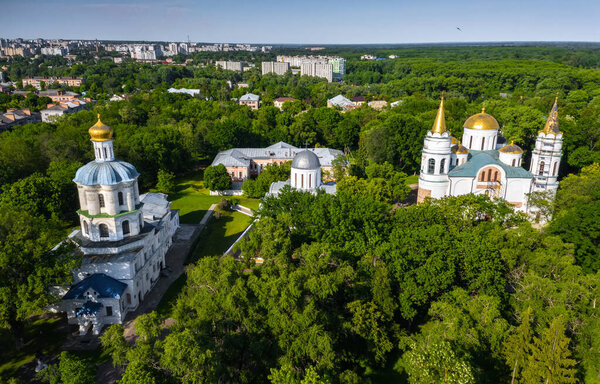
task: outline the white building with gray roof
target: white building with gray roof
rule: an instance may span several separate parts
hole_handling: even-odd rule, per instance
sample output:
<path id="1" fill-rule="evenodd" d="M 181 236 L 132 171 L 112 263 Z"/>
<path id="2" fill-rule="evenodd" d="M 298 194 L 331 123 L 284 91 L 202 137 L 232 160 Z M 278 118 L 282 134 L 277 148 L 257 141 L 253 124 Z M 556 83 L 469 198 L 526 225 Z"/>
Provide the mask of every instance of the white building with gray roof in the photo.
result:
<path id="1" fill-rule="evenodd" d="M 292 161 L 297 154 L 303 151 L 308 151 L 314 154 L 319 161 L 321 170 L 327 180 L 332 169 L 334 159 L 344 154 L 340 150 L 325 148 L 316 148 L 304 149 L 293 146 L 284 142 L 279 142 L 265 148 L 235 148 L 219 152 L 213 161 L 211 165 L 215 166 L 220 164 L 224 165 L 234 182 L 242 182 L 248 178 L 253 177 L 258 175 L 264 167 L 270 164 L 281 164 L 288 161 Z"/>

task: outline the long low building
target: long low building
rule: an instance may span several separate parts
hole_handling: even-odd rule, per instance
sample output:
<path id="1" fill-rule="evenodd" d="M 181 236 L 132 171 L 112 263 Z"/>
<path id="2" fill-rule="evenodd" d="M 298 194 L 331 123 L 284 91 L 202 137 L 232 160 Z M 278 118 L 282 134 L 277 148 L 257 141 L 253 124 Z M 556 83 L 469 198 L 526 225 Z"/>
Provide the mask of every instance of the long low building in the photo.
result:
<path id="1" fill-rule="evenodd" d="M 264 167 L 270 164 L 281 164 L 293 160 L 296 154 L 304 150 L 304 149 L 293 146 L 284 142 L 280 142 L 265 148 L 235 148 L 219 152 L 213 161 L 211 165 L 215 166 L 221 164 L 225 166 L 229 174 L 234 182 L 240 182 L 245 180 L 250 177 L 258 175 Z M 319 160 L 321 167 L 323 173 L 331 173 L 333 165 L 333 159 L 344 154 L 340 150 L 325 148 L 311 148 L 307 150 L 315 154 Z"/>
<path id="2" fill-rule="evenodd" d="M 47 109 L 41 110 L 41 120 L 44 122 L 54 122 L 58 117 L 64 115 L 62 114 L 74 113 L 78 112 L 86 108 L 87 102 L 83 100 L 74 100 L 68 102 L 62 103 L 57 105 L 49 104 Z"/>

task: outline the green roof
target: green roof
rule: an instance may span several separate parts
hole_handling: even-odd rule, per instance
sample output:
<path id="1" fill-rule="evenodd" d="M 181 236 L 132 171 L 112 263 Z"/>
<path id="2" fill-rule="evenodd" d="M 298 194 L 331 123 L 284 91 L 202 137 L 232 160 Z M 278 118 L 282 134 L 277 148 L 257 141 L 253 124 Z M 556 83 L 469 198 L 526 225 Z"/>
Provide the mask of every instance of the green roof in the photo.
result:
<path id="1" fill-rule="evenodd" d="M 465 163 L 452 169 L 448 174 L 449 177 L 476 177 L 480 169 L 488 165 L 495 165 L 502 168 L 505 172 L 507 178 L 534 178 L 533 174 L 521 167 L 513 167 L 506 164 L 499 160 L 499 154 L 498 150 L 490 150 L 484 151 L 470 150 L 469 157 Z"/>

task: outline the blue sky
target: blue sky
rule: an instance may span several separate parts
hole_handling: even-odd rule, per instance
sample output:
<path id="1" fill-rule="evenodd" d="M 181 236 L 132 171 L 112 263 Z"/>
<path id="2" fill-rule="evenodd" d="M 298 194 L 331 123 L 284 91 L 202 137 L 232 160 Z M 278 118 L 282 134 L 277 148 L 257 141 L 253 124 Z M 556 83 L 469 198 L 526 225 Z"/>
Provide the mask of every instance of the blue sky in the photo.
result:
<path id="1" fill-rule="evenodd" d="M 441 0 L 336 0 L 211 0 L 120 0 L 0 0 L 0 37 L 47 38 L 184 41 L 189 36 L 192 41 L 323 44 L 399 43 L 500 41 L 600 41 L 600 28 L 596 25 L 600 19 L 600 0 L 495 0 L 491 1 Z"/>

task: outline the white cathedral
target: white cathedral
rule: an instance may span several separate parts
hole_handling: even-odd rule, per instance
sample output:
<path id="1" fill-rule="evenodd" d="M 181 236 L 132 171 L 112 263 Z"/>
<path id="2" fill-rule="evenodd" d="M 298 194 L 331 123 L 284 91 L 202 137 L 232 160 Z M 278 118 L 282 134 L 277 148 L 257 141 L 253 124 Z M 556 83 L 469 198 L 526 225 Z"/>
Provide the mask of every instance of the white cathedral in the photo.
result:
<path id="1" fill-rule="evenodd" d="M 77 212 L 80 219 L 81 229 L 73 231 L 69 237 L 77 246 L 82 255 L 82 263 L 79 269 L 73 271 L 74 283 L 64 295 L 59 309 L 67 313 L 68 323 L 79 325 L 80 335 L 91 331 L 97 335 L 105 325 L 123 322 L 127 313 L 138 308 L 145 296 L 156 283 L 166 265 L 165 256 L 172 242 L 172 238 L 179 225 L 179 215 L 177 210 L 172 210 L 165 194 L 157 193 L 139 194 L 137 178 L 139 174 L 133 165 L 115 159 L 112 140 L 113 129 L 101 122 L 99 117 L 98 122 L 89 129 L 96 159 L 78 169 L 74 178 L 78 191 L 80 208 Z"/>
<path id="2" fill-rule="evenodd" d="M 558 112 L 556 99 L 544 128 L 539 131 L 533 151 L 529 171 L 521 167 L 523 150 L 513 143 L 507 145 L 499 142 L 499 125 L 495 118 L 484 111 L 468 118 L 465 122 L 462 143 L 452 136 L 446 129 L 443 101 L 442 99 L 434 124 L 424 140 L 418 188 L 418 203 L 427 198 L 437 199 L 447 196 L 455 196 L 467 194 L 485 194 L 491 197 L 504 199 L 518 211 L 532 213 L 532 207 L 528 207 L 528 193 L 547 191 L 554 195 L 558 187 L 557 179 L 562 155 L 562 146 L 563 136 L 558 127 Z"/>

